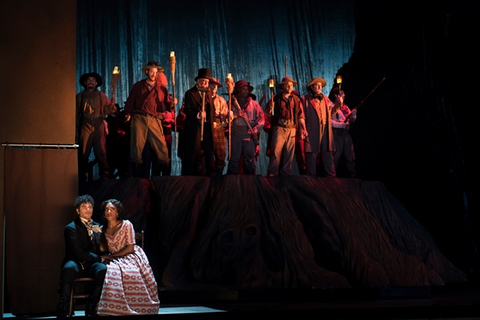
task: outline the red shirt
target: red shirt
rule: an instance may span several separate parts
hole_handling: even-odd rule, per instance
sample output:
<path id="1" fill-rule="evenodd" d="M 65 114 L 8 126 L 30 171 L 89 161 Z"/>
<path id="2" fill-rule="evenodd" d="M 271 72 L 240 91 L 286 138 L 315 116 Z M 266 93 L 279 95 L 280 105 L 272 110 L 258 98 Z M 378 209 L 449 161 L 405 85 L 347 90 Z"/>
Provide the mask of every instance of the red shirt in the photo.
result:
<path id="1" fill-rule="evenodd" d="M 160 116 L 164 112 L 170 108 L 171 100 L 167 88 L 157 81 L 151 91 L 146 82 L 146 78 L 134 84 L 125 105 L 125 113 L 128 114 L 136 113 L 147 114 L 154 116 Z"/>

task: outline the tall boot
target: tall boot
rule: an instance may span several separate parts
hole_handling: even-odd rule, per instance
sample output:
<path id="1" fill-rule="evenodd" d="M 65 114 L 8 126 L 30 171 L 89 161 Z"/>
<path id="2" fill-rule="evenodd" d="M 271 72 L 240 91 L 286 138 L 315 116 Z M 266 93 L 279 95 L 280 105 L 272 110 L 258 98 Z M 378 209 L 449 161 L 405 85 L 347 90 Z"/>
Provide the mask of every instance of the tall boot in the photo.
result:
<path id="1" fill-rule="evenodd" d="M 90 294 L 86 305 L 85 316 L 88 317 L 95 317 L 96 315 L 96 308 L 98 301 L 99 301 L 102 290 L 102 286 L 95 286 Z"/>
<path id="2" fill-rule="evenodd" d="M 68 317 L 70 303 L 71 289 L 71 285 L 66 284 L 62 284 L 60 285 L 59 294 L 59 303 L 57 313 L 57 318 L 63 319 Z"/>

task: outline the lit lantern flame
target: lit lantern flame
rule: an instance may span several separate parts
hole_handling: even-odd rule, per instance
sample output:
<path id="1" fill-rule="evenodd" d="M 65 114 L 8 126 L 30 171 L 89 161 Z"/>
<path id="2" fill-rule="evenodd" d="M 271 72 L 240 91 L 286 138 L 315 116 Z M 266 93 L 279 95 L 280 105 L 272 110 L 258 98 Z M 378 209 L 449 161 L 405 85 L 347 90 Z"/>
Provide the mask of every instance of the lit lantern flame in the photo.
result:
<path id="1" fill-rule="evenodd" d="M 230 95 L 233 91 L 234 86 L 232 82 L 233 82 L 233 78 L 231 74 L 232 73 L 228 73 L 225 79 L 225 81 L 227 85 L 227 90 Z"/>
<path id="2" fill-rule="evenodd" d="M 273 78 L 272 78 L 270 79 L 269 80 L 269 87 L 272 88 L 275 86 L 275 82 Z"/>

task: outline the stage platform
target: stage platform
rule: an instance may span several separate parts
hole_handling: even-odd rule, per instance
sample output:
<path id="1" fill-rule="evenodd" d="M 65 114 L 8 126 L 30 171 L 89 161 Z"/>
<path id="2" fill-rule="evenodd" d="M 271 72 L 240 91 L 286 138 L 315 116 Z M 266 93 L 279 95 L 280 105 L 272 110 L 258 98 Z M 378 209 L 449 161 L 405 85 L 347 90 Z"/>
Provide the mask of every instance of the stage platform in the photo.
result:
<path id="1" fill-rule="evenodd" d="M 447 286 L 437 287 L 375 289 L 359 291 L 346 289 L 334 290 L 313 290 L 247 291 L 215 291 L 159 292 L 162 302 L 158 315 L 129 316 L 126 318 L 156 318 L 177 320 L 190 319 L 244 319 L 248 317 L 293 317 L 297 319 L 397 319 L 462 319 L 466 320 L 480 319 L 480 288 L 468 285 L 456 286 Z M 34 316 L 16 316 L 5 312 L 2 318 L 33 319 L 53 319 L 54 315 Z M 74 319 L 86 318 L 80 304 L 75 312 Z"/>

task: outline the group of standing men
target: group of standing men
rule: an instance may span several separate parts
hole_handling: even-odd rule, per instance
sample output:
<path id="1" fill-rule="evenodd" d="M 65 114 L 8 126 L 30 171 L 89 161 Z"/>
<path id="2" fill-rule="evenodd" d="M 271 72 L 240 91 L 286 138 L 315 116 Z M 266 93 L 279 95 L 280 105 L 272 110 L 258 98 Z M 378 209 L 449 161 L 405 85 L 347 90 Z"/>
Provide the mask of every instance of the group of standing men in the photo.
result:
<path id="1" fill-rule="evenodd" d="M 268 175 L 291 175 L 294 156 L 297 162 L 299 173 L 305 175 L 313 176 L 336 177 L 338 168 L 342 165 L 341 160 L 345 160 L 348 177 L 356 177 L 355 162 L 355 155 L 348 125 L 356 120 L 356 110 L 351 110 L 344 103 L 344 93 L 337 87 L 333 89 L 329 97 L 323 94 L 322 89 L 327 85 L 324 78 L 313 78 L 307 86 L 308 94 L 301 97 L 293 88 L 298 84 L 289 77 L 284 77 L 279 85 L 283 89 L 281 93 L 276 95 L 267 105 L 267 109 L 271 115 L 271 125 L 267 126 L 272 137 Z"/>
<path id="2" fill-rule="evenodd" d="M 115 127 L 125 136 L 128 130 L 127 141 L 129 167 L 125 170 L 124 174 L 139 177 L 144 176 L 145 166 L 145 158 L 152 158 L 152 172 L 168 172 L 170 166 L 171 150 L 167 143 L 164 132 L 164 128 L 171 128 L 171 117 L 168 115 L 176 105 L 166 87 L 166 78 L 163 73 L 164 69 L 155 61 L 151 61 L 141 69 L 147 77 L 134 84 L 129 95 L 119 121 L 126 126 L 119 126 Z M 107 136 L 120 134 L 117 132 L 108 132 L 107 116 L 119 116 L 119 107 L 115 103 L 115 98 L 109 100 L 104 93 L 97 89 L 103 82 L 101 76 L 96 73 L 88 73 L 80 76 L 80 83 L 86 89 L 76 95 L 76 105 L 77 135 L 79 146 L 79 178 L 81 183 L 87 181 L 89 166 L 89 159 L 92 148 L 99 168 L 99 175 L 101 179 L 110 179 L 113 175 L 109 163 L 109 157 L 122 157 L 122 154 L 107 154 Z"/>
<path id="3" fill-rule="evenodd" d="M 342 164 L 346 164 L 347 177 L 356 177 L 355 162 L 355 156 L 352 139 L 349 133 L 349 125 L 356 120 L 356 110 L 351 110 L 344 103 L 344 92 L 335 87 L 329 97 L 323 94 L 322 89 L 327 85 L 324 78 L 313 78 L 307 86 L 308 95 L 300 96 L 294 88 L 298 83 L 289 77 L 284 77 L 279 84 L 281 92 L 277 94 L 266 104 L 266 123 L 264 129 L 269 135 L 267 153 L 270 158 L 267 176 L 292 175 L 293 162 L 295 157 L 300 174 L 312 176 L 337 177 L 337 170 Z"/>
<path id="4" fill-rule="evenodd" d="M 345 95 L 337 86 L 328 97 L 321 92 L 327 82 L 322 78 L 314 78 L 307 86 L 308 94 L 301 97 L 294 89 L 297 82 L 285 76 L 279 84 L 281 91 L 270 99 L 264 112 L 252 94 L 254 88 L 245 79 L 234 82 L 227 78 L 225 84 L 230 97 L 228 101 L 216 93 L 222 86 L 219 80 L 210 76 L 210 69 L 204 68 L 198 70 L 194 86 L 185 92 L 179 114 L 175 115 L 176 98 L 172 98 L 166 87 L 167 83 L 163 68 L 155 61 L 151 61 L 141 69 L 147 77 L 134 84 L 126 101 L 121 121 L 129 126 L 129 176 L 144 177 L 145 161 L 152 156 L 152 175 L 169 172 L 167 168 L 171 168 L 172 132 L 174 125 L 178 131 L 177 153 L 182 162 L 181 175 L 218 176 L 223 174 L 226 163 L 227 131 L 229 155 L 227 174 L 256 175 L 256 160 L 258 155 L 259 135 L 262 130 L 269 134 L 267 154 L 270 158 L 267 176 L 291 175 L 294 157 L 297 162 L 300 175 L 334 177 L 343 157 L 349 177 L 355 177 L 355 157 L 352 140 L 348 132 L 350 123 L 356 120 L 356 110 L 351 110 L 343 103 Z M 117 132 L 108 132 L 107 118 L 118 114 L 119 108 L 113 97 L 111 102 L 98 88 L 102 83 L 102 78 L 96 73 L 86 73 L 79 78 L 85 90 L 77 94 L 77 133 L 79 145 L 79 173 L 81 182 L 86 180 L 88 161 L 92 147 L 99 167 L 100 178 L 105 179 L 111 178 L 107 150 L 107 136 Z"/>

